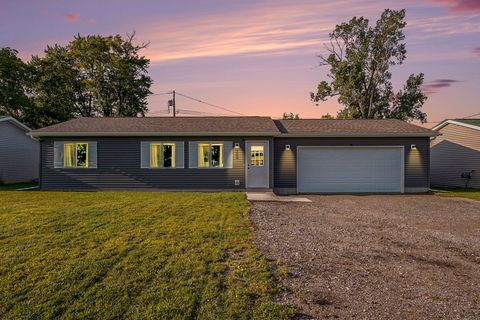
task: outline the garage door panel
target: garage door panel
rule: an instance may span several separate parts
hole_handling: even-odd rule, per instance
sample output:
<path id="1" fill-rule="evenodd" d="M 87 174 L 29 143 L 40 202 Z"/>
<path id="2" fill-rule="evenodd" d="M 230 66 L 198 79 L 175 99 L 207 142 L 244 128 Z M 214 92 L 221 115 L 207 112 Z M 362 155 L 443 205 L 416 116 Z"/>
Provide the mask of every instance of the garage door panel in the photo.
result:
<path id="1" fill-rule="evenodd" d="M 298 188 L 299 192 L 329 192 L 333 193 L 346 192 L 401 192 L 402 168 L 402 148 L 369 148 L 299 148 L 298 169 Z"/>

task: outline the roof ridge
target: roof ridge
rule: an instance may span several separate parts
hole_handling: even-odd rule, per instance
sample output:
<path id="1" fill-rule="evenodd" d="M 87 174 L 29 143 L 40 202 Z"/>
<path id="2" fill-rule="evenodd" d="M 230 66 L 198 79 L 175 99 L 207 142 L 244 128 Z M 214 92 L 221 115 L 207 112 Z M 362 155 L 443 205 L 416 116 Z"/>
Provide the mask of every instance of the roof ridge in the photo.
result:
<path id="1" fill-rule="evenodd" d="M 105 117 L 100 117 L 94 116 L 96 117 L 80 117 L 67 120 L 68 121 L 80 119 L 145 119 L 152 118 L 173 119 L 182 119 L 189 118 L 187 119 L 209 118 L 268 118 L 272 119 L 271 118 L 270 116 L 175 116 L 177 117 L 169 116 L 154 116 L 136 117 L 132 116 L 132 117 L 125 116 Z"/>
<path id="2" fill-rule="evenodd" d="M 399 119 L 387 118 L 389 119 L 332 119 L 314 118 L 303 118 L 299 119 L 274 119 L 280 121 L 284 121 L 288 120 L 289 121 L 308 120 L 312 120 L 333 121 L 393 121 L 399 121 L 406 122 Z"/>

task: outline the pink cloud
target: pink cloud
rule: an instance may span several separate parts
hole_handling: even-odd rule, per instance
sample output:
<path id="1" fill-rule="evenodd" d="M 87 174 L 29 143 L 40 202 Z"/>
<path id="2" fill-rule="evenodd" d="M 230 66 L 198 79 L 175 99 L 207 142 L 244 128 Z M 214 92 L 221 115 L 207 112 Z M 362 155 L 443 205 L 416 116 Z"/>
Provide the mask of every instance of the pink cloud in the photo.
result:
<path id="1" fill-rule="evenodd" d="M 441 89 L 450 87 L 451 85 L 460 81 L 452 79 L 439 79 L 432 81 L 428 82 L 422 86 L 422 91 L 426 94 L 433 94 L 438 92 L 438 89 Z"/>
<path id="2" fill-rule="evenodd" d="M 480 55 L 480 46 L 478 47 L 477 47 L 472 50 L 473 52 L 474 53 Z"/>
<path id="3" fill-rule="evenodd" d="M 432 2 L 442 4 L 446 6 L 450 11 L 455 12 L 480 12 L 480 1 L 478 0 L 429 0 Z"/>
<path id="4" fill-rule="evenodd" d="M 71 23 L 75 23 L 79 21 L 80 19 L 80 13 L 70 13 L 72 14 L 67 14 L 64 16 L 65 20 Z"/>

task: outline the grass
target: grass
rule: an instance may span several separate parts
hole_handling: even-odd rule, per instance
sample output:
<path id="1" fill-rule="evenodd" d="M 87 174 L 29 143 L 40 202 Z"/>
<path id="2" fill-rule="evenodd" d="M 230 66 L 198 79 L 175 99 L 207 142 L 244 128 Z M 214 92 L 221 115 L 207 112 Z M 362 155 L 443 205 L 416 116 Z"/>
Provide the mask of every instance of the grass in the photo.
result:
<path id="1" fill-rule="evenodd" d="M 12 184 L 4 185 L 0 184 L 0 191 L 14 191 L 20 188 L 27 188 L 31 187 L 38 186 L 38 183 L 34 183 L 32 182 L 30 183 L 26 183 Z"/>
<path id="2" fill-rule="evenodd" d="M 447 192 L 440 192 L 436 193 L 437 195 L 449 197 L 458 197 L 467 198 L 480 201 L 480 189 L 474 189 L 456 188 L 452 188 L 436 187 L 438 188 L 433 188 L 435 189 L 449 191 Z"/>
<path id="3" fill-rule="evenodd" d="M 108 192 L 86 193 L 24 192 L 0 192 L 0 318 L 10 319 L 31 318 L 149 319 L 287 319 L 295 313 L 292 306 L 273 302 L 282 289 L 273 276 L 269 263 L 251 243 L 252 231 L 247 215 L 249 205 L 242 193 L 162 193 Z"/>

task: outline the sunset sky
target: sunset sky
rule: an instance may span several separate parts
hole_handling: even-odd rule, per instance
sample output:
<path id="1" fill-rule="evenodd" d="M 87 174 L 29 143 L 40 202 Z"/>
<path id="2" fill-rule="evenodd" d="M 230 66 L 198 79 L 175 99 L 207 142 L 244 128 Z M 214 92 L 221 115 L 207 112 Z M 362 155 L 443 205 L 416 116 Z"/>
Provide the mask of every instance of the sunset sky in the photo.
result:
<path id="1" fill-rule="evenodd" d="M 310 102 L 309 95 L 319 81 L 326 78 L 327 68 L 318 66 L 317 55 L 323 52 L 323 44 L 336 24 L 349 20 L 353 16 L 363 16 L 375 21 L 385 8 L 399 9 L 407 8 L 406 27 L 407 62 L 394 68 L 394 84 L 398 89 L 411 73 L 424 72 L 429 99 L 423 108 L 428 115 L 429 126 L 442 119 L 468 116 L 480 112 L 480 0 L 468 0 L 334 1 L 284 0 L 258 1 L 199 0 L 151 1 L 72 1 L 26 1 L 2 0 L 0 8 L 0 47 L 8 46 L 17 49 L 24 60 L 29 60 L 32 54 L 41 54 L 45 47 L 56 43 L 67 44 L 77 34 L 124 35 L 135 31 L 139 42 L 150 41 L 150 46 L 142 52 L 152 61 L 149 73 L 154 81 L 152 92 L 157 93 L 175 90 L 236 111 L 246 115 L 267 115 L 279 118 L 283 112 L 294 112 L 305 118 L 315 118 L 327 113 L 336 114 L 340 107 L 335 99 L 316 106 Z M 177 103 L 181 115 L 200 114 L 233 114 L 179 97 Z M 167 95 L 157 94 L 149 99 L 150 115 L 166 115 Z"/>

